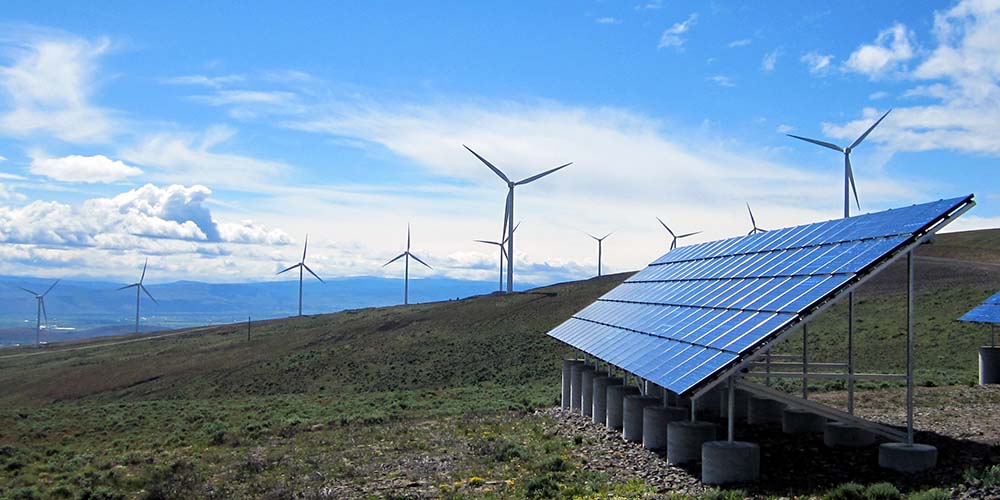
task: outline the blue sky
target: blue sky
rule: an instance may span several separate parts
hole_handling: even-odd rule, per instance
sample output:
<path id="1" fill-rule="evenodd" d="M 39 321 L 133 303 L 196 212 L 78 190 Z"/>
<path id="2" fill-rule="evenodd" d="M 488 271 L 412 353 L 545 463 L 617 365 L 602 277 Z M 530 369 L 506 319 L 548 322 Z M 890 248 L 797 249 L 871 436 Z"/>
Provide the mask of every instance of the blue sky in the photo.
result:
<path id="1" fill-rule="evenodd" d="M 830 8 L 810 2 L 767 2 L 763 8 L 737 4 L 646 1 L 525 4 L 470 2 L 259 3 L 238 8 L 229 3 L 85 3 L 15 2 L 4 5 L 0 43 L 0 274 L 128 278 L 146 255 L 151 256 L 151 280 L 261 281 L 295 260 L 306 232 L 310 233 L 310 266 L 326 276 L 399 275 L 399 269 L 379 267 L 404 247 L 406 224 L 412 224 L 415 252 L 435 267 L 415 274 L 492 280 L 496 254 L 471 240 L 498 237 L 505 191 L 502 182 L 461 147 L 464 142 L 518 179 L 572 160 L 575 165 L 517 191 L 515 217 L 524 222 L 515 241 L 520 279 L 537 283 L 588 276 L 596 266 L 596 245 L 582 233 L 615 233 L 604 245 L 606 271 L 642 268 L 670 243 L 655 216 L 681 231 L 704 230 L 692 242 L 729 237 L 750 230 L 744 203 L 750 202 L 762 227 L 779 227 L 840 216 L 842 204 L 842 156 L 784 136 L 791 132 L 846 145 L 890 107 L 895 110 L 852 156 L 863 212 L 975 192 L 980 205 L 952 229 L 1000 227 L 997 162 L 1000 150 L 1000 1 L 925 2 L 862 2 Z"/>

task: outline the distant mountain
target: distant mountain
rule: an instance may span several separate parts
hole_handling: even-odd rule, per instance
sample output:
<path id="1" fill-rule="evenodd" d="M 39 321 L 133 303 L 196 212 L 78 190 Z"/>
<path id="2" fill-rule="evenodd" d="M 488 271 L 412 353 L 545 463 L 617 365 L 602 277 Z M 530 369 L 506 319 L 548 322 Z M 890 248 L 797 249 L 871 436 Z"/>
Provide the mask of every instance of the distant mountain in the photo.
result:
<path id="1" fill-rule="evenodd" d="M 244 321 L 249 314 L 255 319 L 279 318 L 297 314 L 298 281 L 217 284 L 188 281 L 170 283 L 147 285 L 159 304 L 155 304 L 143 295 L 141 311 L 143 331 L 180 328 L 198 325 Z M 42 333 L 42 341 L 53 342 L 129 332 L 134 328 L 135 290 L 117 291 L 121 283 L 86 280 L 64 280 L 45 298 L 50 328 Z M 327 283 L 307 282 L 304 288 L 304 314 L 326 313 L 349 309 L 398 304 L 402 302 L 403 280 L 375 277 L 330 278 Z M 34 342 L 35 304 L 32 296 L 17 287 L 43 292 L 53 280 L 0 275 L 0 346 Z M 494 292 L 497 287 L 496 281 L 471 281 L 441 278 L 410 279 L 410 300 L 415 303 L 455 299 Z"/>

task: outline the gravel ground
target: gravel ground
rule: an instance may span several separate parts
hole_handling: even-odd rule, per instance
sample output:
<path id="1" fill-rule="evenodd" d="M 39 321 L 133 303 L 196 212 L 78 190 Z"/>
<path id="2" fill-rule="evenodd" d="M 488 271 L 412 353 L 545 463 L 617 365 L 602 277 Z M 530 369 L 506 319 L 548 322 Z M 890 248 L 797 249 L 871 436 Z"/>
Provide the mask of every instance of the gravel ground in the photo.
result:
<path id="1" fill-rule="evenodd" d="M 1000 498 L 1000 491 L 984 488 L 980 483 L 965 481 L 964 472 L 970 468 L 980 469 L 993 464 L 1000 464 L 1000 387 L 945 387 L 941 388 L 919 388 L 917 393 L 915 419 L 917 430 L 916 441 L 937 446 L 939 453 L 938 466 L 930 471 L 913 475 L 901 474 L 880 468 L 877 463 L 878 443 L 861 449 L 839 450 L 825 448 L 821 435 L 794 436 L 781 433 L 780 425 L 762 426 L 736 425 L 736 439 L 758 443 L 761 447 L 761 479 L 757 482 L 741 486 L 749 495 L 792 497 L 820 495 L 832 487 L 850 481 L 866 484 L 884 481 L 892 482 L 904 492 L 939 487 L 951 488 L 958 498 Z M 626 443 L 618 432 L 609 431 L 585 418 L 555 408 L 542 412 L 553 417 L 554 432 L 570 437 L 583 436 L 583 441 L 576 451 L 589 469 L 605 472 L 623 481 L 640 478 L 663 492 L 700 493 L 706 490 L 699 482 L 700 467 L 681 468 L 668 465 L 664 456 L 643 449 L 640 444 Z M 905 424 L 904 393 L 902 389 L 881 390 L 857 393 L 857 414 L 892 426 Z M 844 393 L 815 394 L 814 399 L 835 405 L 847 399 Z M 720 433 L 724 431 L 724 422 L 719 419 Z"/>

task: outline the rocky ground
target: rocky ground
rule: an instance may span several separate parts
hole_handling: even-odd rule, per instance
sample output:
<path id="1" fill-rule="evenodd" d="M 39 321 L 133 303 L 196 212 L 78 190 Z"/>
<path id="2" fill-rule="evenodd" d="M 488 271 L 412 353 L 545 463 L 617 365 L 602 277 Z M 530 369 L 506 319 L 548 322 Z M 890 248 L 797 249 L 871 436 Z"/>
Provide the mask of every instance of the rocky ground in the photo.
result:
<path id="1" fill-rule="evenodd" d="M 952 489 L 956 496 L 964 498 L 1000 498 L 1000 489 L 967 477 L 966 470 L 981 470 L 990 465 L 1000 463 L 1000 388 L 996 387 L 919 388 L 915 416 L 917 432 L 916 441 L 936 446 L 939 451 L 938 467 L 929 472 L 913 475 L 900 474 L 880 468 L 877 462 L 878 444 L 856 450 L 835 450 L 824 447 L 821 435 L 795 436 L 783 434 L 779 425 L 755 426 L 736 425 L 737 439 L 759 443 L 761 447 L 761 477 L 759 482 L 739 486 L 750 495 L 790 497 L 819 495 L 839 484 L 852 481 L 864 484 L 886 481 L 891 482 L 905 492 L 940 487 Z M 590 469 L 607 473 L 621 480 L 641 479 L 664 493 L 671 492 L 698 494 L 707 490 L 699 482 L 700 467 L 681 468 L 670 466 L 662 455 L 644 449 L 638 444 L 624 442 L 619 432 L 612 432 L 586 418 L 556 409 L 541 412 L 552 417 L 553 432 L 581 441 L 574 452 Z M 891 425 L 905 424 L 904 392 L 900 389 L 858 392 L 857 411 L 859 415 Z M 847 397 L 843 393 L 824 393 L 813 398 L 836 405 Z"/>

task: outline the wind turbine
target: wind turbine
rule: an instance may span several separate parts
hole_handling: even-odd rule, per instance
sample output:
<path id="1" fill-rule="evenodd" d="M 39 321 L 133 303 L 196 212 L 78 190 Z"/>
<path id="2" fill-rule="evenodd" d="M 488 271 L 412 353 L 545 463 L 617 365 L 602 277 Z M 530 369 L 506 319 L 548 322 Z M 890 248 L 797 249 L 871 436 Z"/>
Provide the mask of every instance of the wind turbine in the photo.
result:
<path id="1" fill-rule="evenodd" d="M 476 242 L 498 246 L 500 251 L 499 260 L 499 291 L 503 292 L 503 276 L 504 260 L 506 256 L 505 244 L 507 240 L 507 236 L 502 234 L 503 238 L 500 242 L 489 240 L 473 240 Z M 520 223 L 514 226 L 514 232 L 518 228 Z M 504 226 L 504 233 L 506 229 Z"/>
<path id="2" fill-rule="evenodd" d="M 750 235 L 760 233 L 767 232 L 767 230 L 759 228 L 756 224 L 755 219 L 748 203 L 747 202 L 748 213 L 749 211 L 750 218 L 752 225 L 752 230 L 746 234 Z"/>
<path id="3" fill-rule="evenodd" d="M 276 274 L 279 275 L 290 270 L 297 268 L 299 269 L 299 283 L 298 306 L 298 316 L 302 317 L 303 287 L 304 274 L 303 270 L 307 271 L 322 283 L 326 283 L 305 264 L 308 241 L 308 235 L 306 235 L 304 245 L 302 258 L 300 262 L 285 269 Z"/>
<path id="4" fill-rule="evenodd" d="M 614 233 L 609 233 L 604 236 L 599 238 L 589 233 L 585 233 L 593 239 L 597 241 L 598 245 L 598 277 L 602 276 L 602 245 L 604 240 Z"/>
<path id="5" fill-rule="evenodd" d="M 850 217 L 850 207 L 849 203 L 851 190 L 853 190 L 855 200 L 859 210 L 860 208 L 853 172 L 850 160 L 850 154 L 872 131 L 877 126 L 881 123 L 892 110 L 891 108 L 884 114 L 869 128 L 849 146 L 844 148 L 831 143 L 790 134 L 788 136 L 808 142 L 840 152 L 844 154 L 845 175 L 844 183 L 844 218 Z"/>
<path id="6" fill-rule="evenodd" d="M 135 287 L 136 289 L 136 310 L 135 329 L 135 333 L 139 334 L 140 308 L 140 292 L 145 293 L 154 303 L 159 304 L 146 288 L 143 283 L 148 263 L 148 258 L 146 258 L 140 278 L 138 282 L 120 287 L 118 290 L 122 290 Z"/>
<path id="7" fill-rule="evenodd" d="M 519 181 L 512 181 L 499 169 L 467 146 L 463 145 L 467 150 L 475 156 L 503 180 L 508 186 L 508 194 L 506 199 L 504 221 L 504 229 L 509 230 L 507 233 L 507 257 L 508 263 L 507 286 L 507 293 L 513 292 L 513 260 L 514 253 L 513 248 L 514 192 L 514 188 L 521 185 L 527 184 L 553 173 L 572 164 L 571 162 L 535 175 L 526 178 Z"/>
<path id="8" fill-rule="evenodd" d="M 692 232 L 680 235 L 676 235 L 658 216 L 657 219 L 660 223 L 668 232 L 671 235 L 672 239 L 669 250 L 673 250 L 677 248 L 677 244 L 678 240 L 684 238 L 699 234 L 703 231 Z"/>
<path id="9" fill-rule="evenodd" d="M 44 303 L 44 297 L 58 284 L 60 280 L 56 280 L 44 293 L 40 294 L 23 287 L 18 287 L 27 292 L 35 296 L 36 302 L 37 313 L 36 320 L 36 348 L 40 347 L 40 334 L 42 318 L 44 316 L 46 328 L 48 327 L 47 316 Z"/>
<path id="10" fill-rule="evenodd" d="M 404 305 L 408 304 L 408 285 L 409 263 L 409 259 L 412 258 L 425 266 L 429 269 L 433 268 L 427 264 L 416 256 L 410 252 L 411 241 L 410 234 L 410 229 L 407 225 L 407 241 L 406 250 L 402 253 L 389 261 L 382 266 L 385 267 L 399 259 L 405 257 L 404 284 Z"/>

